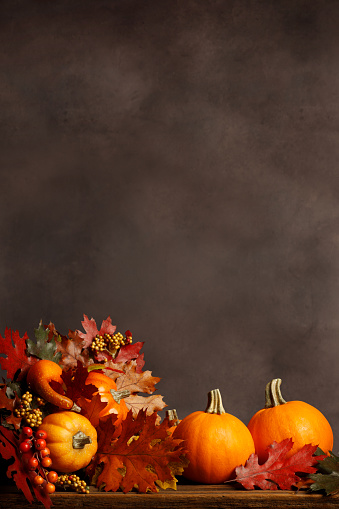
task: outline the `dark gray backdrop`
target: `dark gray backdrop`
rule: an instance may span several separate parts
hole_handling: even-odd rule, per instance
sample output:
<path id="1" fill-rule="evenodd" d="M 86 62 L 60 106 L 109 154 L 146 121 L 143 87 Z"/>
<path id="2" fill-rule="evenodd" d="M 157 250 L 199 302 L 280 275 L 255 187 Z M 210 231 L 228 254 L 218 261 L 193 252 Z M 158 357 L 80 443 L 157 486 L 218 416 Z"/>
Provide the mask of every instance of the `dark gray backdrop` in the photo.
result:
<path id="1" fill-rule="evenodd" d="M 265 1 L 207 0 L 64 0 L 50 1 L 2 0 L 0 4 L 0 142 L 1 146 L 0 257 L 0 323 L 2 335 L 6 326 L 31 334 L 40 321 L 53 321 L 63 334 L 80 327 L 84 312 L 99 323 L 109 315 L 120 331 L 132 330 L 135 340 L 145 341 L 146 367 L 162 379 L 157 388 L 170 408 L 177 408 L 180 418 L 192 411 L 205 408 L 207 391 L 219 387 L 227 410 L 246 422 L 263 405 L 265 384 L 274 377 L 282 377 L 284 399 L 301 399 L 319 408 L 328 418 L 337 436 L 334 450 L 338 450 L 339 414 L 336 393 L 338 383 L 339 291 L 339 41 L 338 36 L 339 2 L 318 0 Z"/>

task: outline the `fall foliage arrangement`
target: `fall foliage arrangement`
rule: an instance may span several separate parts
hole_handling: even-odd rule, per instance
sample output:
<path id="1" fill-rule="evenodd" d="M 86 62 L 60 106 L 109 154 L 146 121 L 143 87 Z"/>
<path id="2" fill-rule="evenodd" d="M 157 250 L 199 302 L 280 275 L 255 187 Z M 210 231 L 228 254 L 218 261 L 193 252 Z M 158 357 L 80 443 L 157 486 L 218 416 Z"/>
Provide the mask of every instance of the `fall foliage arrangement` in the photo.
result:
<path id="1" fill-rule="evenodd" d="M 162 396 L 153 394 L 160 379 L 144 368 L 143 342 L 133 342 L 131 332 L 119 333 L 109 317 L 98 328 L 95 320 L 84 315 L 83 330 L 69 331 L 67 337 L 58 332 L 53 323 L 37 326 L 34 341 L 8 328 L 0 339 L 0 366 L 6 375 L 0 388 L 0 455 L 7 462 L 7 477 L 12 478 L 30 503 L 36 498 L 48 509 L 52 504 L 51 494 L 57 489 L 68 489 L 87 494 L 91 485 L 106 491 L 121 491 L 156 492 L 160 489 L 176 488 L 178 474 L 194 482 L 209 484 L 234 482 L 246 489 L 293 489 L 307 486 L 312 491 L 320 490 L 329 495 L 339 491 L 339 458 L 333 454 L 333 433 L 327 420 L 317 409 L 303 402 L 282 400 L 279 378 L 266 385 L 266 406 L 254 415 L 247 426 L 236 417 L 226 412 L 218 389 L 209 392 L 206 410 L 193 412 L 180 421 L 174 409 L 162 420 L 158 413 L 166 406 Z"/>

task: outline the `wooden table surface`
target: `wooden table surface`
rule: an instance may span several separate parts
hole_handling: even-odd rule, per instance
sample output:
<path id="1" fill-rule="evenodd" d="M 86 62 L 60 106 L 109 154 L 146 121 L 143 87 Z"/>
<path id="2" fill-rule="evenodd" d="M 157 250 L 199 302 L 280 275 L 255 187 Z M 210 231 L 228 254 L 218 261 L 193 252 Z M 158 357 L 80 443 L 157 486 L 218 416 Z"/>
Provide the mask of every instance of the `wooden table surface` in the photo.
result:
<path id="1" fill-rule="evenodd" d="M 146 508 L 157 509 L 169 509 L 178 508 L 202 509 L 257 508 L 278 509 L 293 508 L 297 509 L 324 508 L 339 508 L 339 496 L 326 496 L 319 494 L 311 494 L 305 491 L 264 491 L 260 490 L 248 491 L 224 485 L 178 485 L 177 490 L 162 490 L 157 493 L 140 494 L 136 493 L 112 493 L 98 492 L 93 488 L 89 494 L 83 495 L 74 493 L 62 492 L 55 493 L 51 496 L 53 504 L 52 508 L 79 509 L 142 509 Z M 44 509 L 43 505 L 37 502 L 30 504 L 20 492 L 11 487 L 0 487 L 0 509 Z"/>

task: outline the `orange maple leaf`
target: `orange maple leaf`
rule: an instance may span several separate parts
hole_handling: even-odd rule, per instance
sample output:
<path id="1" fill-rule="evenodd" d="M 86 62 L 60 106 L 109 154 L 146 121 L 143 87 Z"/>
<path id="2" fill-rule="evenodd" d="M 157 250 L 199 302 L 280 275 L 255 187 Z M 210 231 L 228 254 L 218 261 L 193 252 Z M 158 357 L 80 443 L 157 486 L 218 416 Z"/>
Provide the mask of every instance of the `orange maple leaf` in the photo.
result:
<path id="1" fill-rule="evenodd" d="M 174 439 L 172 435 L 168 433 L 169 423 L 166 418 L 160 425 L 156 425 L 157 413 L 147 416 L 145 411 L 140 411 L 135 419 L 131 410 L 125 420 L 121 421 L 118 432 L 115 424 L 116 416 L 100 420 L 98 430 L 98 450 L 94 465 L 103 467 L 97 479 L 97 487 L 104 485 L 104 491 L 116 491 L 121 489 L 125 494 L 136 487 L 139 492 L 158 491 L 156 481 L 166 482 L 173 479 L 171 467 L 174 463 L 181 464 L 186 451 L 182 440 Z"/>

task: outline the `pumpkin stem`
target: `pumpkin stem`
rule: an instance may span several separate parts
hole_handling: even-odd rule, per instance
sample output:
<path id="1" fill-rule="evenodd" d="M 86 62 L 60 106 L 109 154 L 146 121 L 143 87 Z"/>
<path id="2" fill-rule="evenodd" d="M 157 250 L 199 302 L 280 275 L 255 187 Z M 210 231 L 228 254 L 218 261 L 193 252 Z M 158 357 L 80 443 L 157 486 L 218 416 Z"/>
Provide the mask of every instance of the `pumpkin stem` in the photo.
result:
<path id="1" fill-rule="evenodd" d="M 221 393 L 220 393 L 219 389 L 214 389 L 208 393 L 208 403 L 205 412 L 208 413 L 218 414 L 220 415 L 226 413 L 222 403 Z"/>
<path id="2" fill-rule="evenodd" d="M 120 404 L 121 399 L 125 398 L 131 395 L 130 391 L 128 390 L 115 391 L 114 389 L 110 389 L 110 393 L 111 393 L 113 398 L 116 402 L 116 403 Z"/>
<path id="3" fill-rule="evenodd" d="M 171 425 L 172 426 L 177 426 L 179 422 L 179 420 L 176 409 L 171 409 L 173 410 L 167 410 L 166 413 L 166 417 L 168 418 Z"/>
<path id="4" fill-rule="evenodd" d="M 280 387 L 282 380 L 278 378 L 274 379 L 266 385 L 265 394 L 265 408 L 270 408 L 281 405 L 286 403 L 286 402 L 282 396 L 280 389 Z"/>
<path id="5" fill-rule="evenodd" d="M 84 433 L 82 431 L 78 431 L 74 436 L 73 434 L 72 444 L 74 449 L 82 449 L 84 448 L 86 444 L 90 444 L 92 443 L 92 439 Z"/>

